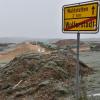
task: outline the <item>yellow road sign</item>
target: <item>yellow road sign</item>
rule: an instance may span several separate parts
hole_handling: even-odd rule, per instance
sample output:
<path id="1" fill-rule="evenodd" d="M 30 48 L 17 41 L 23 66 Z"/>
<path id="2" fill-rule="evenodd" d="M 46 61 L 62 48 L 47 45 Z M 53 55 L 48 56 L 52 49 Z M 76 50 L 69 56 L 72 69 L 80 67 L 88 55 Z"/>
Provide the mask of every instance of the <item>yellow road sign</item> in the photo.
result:
<path id="1" fill-rule="evenodd" d="M 72 5 L 68 5 L 63 7 L 63 25 L 62 29 L 63 27 L 63 32 L 75 32 L 80 31 L 82 33 L 88 33 L 86 32 L 94 33 L 98 32 L 99 26 L 99 6 L 98 2 L 87 2 L 85 3 L 81 3 Z"/>

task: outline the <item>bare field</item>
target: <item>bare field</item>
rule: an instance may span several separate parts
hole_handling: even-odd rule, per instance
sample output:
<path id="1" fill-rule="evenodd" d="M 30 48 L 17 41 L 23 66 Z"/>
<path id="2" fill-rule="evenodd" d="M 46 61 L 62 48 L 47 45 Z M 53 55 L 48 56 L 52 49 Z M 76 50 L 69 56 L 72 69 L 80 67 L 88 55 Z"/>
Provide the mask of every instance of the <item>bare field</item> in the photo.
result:
<path id="1" fill-rule="evenodd" d="M 86 79 L 86 83 L 88 91 L 90 91 L 90 93 L 100 93 L 100 50 L 99 52 L 93 51 L 91 52 L 81 52 L 80 55 L 80 60 L 81 60 L 87 64 L 95 70 L 94 74 L 93 74 L 87 77 L 89 78 Z"/>

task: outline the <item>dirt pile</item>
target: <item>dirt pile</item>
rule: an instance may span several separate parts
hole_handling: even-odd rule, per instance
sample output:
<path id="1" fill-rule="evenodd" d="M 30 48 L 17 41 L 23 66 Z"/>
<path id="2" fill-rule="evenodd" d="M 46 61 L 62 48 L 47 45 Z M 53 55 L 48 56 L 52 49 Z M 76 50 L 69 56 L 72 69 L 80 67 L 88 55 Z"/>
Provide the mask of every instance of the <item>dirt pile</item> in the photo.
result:
<path id="1" fill-rule="evenodd" d="M 67 55 L 70 53 L 64 52 L 59 51 L 61 52 L 55 51 L 57 52 L 53 52 L 50 54 L 35 54 L 31 53 L 29 54 L 23 55 L 14 59 L 8 64 L 3 68 L 0 69 L 0 100 L 65 100 L 71 92 L 72 94 L 73 92 L 73 78 L 75 77 L 76 61 L 73 57 L 72 55 Z M 92 73 L 92 69 L 87 66 L 81 62 L 80 61 L 81 70 L 80 72 L 82 76 L 85 75 Z"/>
<path id="2" fill-rule="evenodd" d="M 76 52 L 77 44 L 77 40 L 73 39 L 63 39 L 65 40 L 60 40 L 55 43 L 52 44 L 55 44 L 57 47 L 62 48 L 69 47 L 75 52 Z M 81 41 L 80 42 L 80 51 L 90 51 L 90 46 L 87 44 Z"/>
<path id="3" fill-rule="evenodd" d="M 76 45 L 77 43 L 78 42 L 74 39 L 62 39 L 64 40 L 60 40 L 55 43 L 53 43 L 59 47 L 67 46 Z M 80 43 L 83 44 L 83 42 Z"/>
<path id="4" fill-rule="evenodd" d="M 31 52 L 32 54 L 32 52 L 35 53 L 41 51 L 39 50 L 44 50 L 44 51 L 46 50 L 38 45 L 32 45 L 31 43 L 27 42 L 25 43 L 17 44 L 16 47 L 12 48 L 11 49 L 7 51 L 2 53 L 1 51 L 0 54 L 0 58 L 1 62 L 3 60 L 9 60 L 7 61 L 11 60 L 17 56 L 23 54 Z"/>

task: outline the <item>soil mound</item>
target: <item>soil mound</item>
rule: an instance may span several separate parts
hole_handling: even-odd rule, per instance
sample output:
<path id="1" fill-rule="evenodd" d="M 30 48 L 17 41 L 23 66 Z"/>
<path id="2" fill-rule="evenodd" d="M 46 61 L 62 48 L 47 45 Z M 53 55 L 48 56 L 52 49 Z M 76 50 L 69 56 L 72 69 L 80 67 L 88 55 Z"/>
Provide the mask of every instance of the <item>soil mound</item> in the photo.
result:
<path id="1" fill-rule="evenodd" d="M 11 49 L 7 51 L 2 53 L 1 51 L 0 55 L 0 59 L 1 61 L 4 60 L 9 60 L 7 61 L 11 60 L 17 56 L 23 54 L 31 52 L 32 53 L 36 53 L 37 52 L 38 54 L 39 50 L 44 50 L 44 51 L 46 50 L 38 45 L 32 45 L 31 43 L 27 42 L 25 43 L 17 44 L 16 47 L 12 48 Z"/>
<path id="2" fill-rule="evenodd" d="M 40 54 L 32 53 L 23 55 L 15 58 L 8 64 L 3 68 L 0 69 L 0 100 L 65 100 L 69 95 L 69 94 L 73 93 L 74 87 L 73 78 L 74 80 L 75 75 L 76 65 L 76 61 L 71 54 L 69 56 L 69 52 L 61 52 L 55 51 L 57 52 L 53 52 L 50 54 Z M 80 62 L 81 69 L 80 73 L 82 76 L 87 75 L 92 73 L 92 69 L 85 65 L 84 63 Z"/>

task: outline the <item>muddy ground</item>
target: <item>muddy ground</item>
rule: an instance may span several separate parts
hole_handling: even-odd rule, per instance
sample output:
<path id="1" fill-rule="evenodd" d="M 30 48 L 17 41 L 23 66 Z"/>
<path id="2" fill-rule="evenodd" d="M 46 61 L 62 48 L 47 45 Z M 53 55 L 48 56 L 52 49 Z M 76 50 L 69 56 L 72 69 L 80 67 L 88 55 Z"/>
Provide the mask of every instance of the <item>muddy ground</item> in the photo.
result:
<path id="1" fill-rule="evenodd" d="M 80 55 L 80 59 L 87 64 L 92 68 L 95 70 L 94 74 L 90 75 L 89 76 L 86 80 L 86 84 L 87 88 L 90 92 L 91 93 L 100 93 L 100 51 L 96 52 L 98 51 L 91 51 L 89 52 L 81 52 Z"/>

